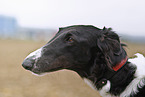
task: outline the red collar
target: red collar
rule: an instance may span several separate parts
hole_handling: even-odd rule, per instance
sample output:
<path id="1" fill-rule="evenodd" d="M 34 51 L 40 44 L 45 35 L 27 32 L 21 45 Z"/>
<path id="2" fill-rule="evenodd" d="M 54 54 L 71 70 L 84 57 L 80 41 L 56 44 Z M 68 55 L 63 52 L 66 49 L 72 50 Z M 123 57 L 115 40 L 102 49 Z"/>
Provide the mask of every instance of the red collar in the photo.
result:
<path id="1" fill-rule="evenodd" d="M 118 71 L 121 67 L 125 65 L 128 59 L 128 57 L 127 57 L 120 62 L 121 63 L 116 64 L 113 68 L 114 71 Z"/>

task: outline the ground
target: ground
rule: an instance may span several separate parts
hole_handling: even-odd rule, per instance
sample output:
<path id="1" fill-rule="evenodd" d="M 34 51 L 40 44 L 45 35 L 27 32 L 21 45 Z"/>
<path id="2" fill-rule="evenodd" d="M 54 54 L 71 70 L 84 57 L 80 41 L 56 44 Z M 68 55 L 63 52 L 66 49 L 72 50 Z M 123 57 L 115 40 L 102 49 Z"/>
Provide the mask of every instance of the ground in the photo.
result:
<path id="1" fill-rule="evenodd" d="M 39 77 L 34 75 L 30 72 L 22 68 L 21 64 L 26 56 L 31 52 L 39 48 L 45 44 L 46 42 L 23 41 L 18 40 L 0 40 L 0 97 L 100 97 L 98 93 L 87 85 L 84 82 L 75 72 L 66 70 L 63 70 L 47 74 L 47 75 Z M 128 55 L 132 57 L 136 52 L 139 52 L 144 54 L 145 56 L 145 45 L 140 45 L 128 44 L 127 42 L 128 46 L 126 49 L 128 53 Z"/>

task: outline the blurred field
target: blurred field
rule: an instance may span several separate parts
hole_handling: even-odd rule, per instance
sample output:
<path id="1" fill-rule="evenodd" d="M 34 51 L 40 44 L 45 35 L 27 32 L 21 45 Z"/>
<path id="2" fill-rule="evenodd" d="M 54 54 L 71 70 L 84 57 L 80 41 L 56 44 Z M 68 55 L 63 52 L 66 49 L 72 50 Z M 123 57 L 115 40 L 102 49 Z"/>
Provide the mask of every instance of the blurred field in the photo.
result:
<path id="1" fill-rule="evenodd" d="M 41 77 L 36 76 L 27 71 L 22 68 L 21 64 L 25 57 L 31 52 L 35 50 L 45 44 L 45 42 L 22 41 L 10 40 L 0 40 L 0 97 L 100 97 L 97 92 L 92 89 L 87 85 L 84 82 L 75 72 L 66 70 L 57 71 Z M 128 48 L 125 49 L 128 51 L 128 56 L 133 56 L 134 53 L 139 52 L 143 53 L 145 56 L 145 47 L 144 45 L 140 45 L 128 44 Z"/>

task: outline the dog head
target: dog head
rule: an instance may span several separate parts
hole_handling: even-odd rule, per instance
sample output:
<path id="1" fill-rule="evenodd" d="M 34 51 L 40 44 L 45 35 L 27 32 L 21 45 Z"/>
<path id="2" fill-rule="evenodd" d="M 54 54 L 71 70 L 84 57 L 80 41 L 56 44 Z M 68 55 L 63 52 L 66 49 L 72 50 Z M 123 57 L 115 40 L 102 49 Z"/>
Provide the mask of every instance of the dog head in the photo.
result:
<path id="1" fill-rule="evenodd" d="M 125 56 L 124 57 L 125 52 L 120 43 L 120 41 L 118 35 L 109 29 L 106 28 L 100 29 L 93 26 L 81 25 L 77 25 L 75 26 L 71 26 L 63 28 L 60 28 L 57 34 L 45 45 L 39 49 L 33 52 L 25 58 L 25 59 L 22 65 L 25 69 L 29 70 L 37 74 L 45 73 L 63 69 L 67 69 L 76 71 L 81 77 L 89 77 L 94 76 L 98 79 L 100 78 L 104 75 L 104 71 L 108 69 L 108 70 L 112 70 L 113 65 L 114 65 L 120 62 Z"/>

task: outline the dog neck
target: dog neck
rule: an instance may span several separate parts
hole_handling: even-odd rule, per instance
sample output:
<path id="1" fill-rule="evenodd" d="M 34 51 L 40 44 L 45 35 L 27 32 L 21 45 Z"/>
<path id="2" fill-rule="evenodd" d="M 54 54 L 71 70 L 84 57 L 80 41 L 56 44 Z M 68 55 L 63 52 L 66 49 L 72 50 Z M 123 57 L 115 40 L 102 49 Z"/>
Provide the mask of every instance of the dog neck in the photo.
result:
<path id="1" fill-rule="evenodd" d="M 118 75 L 119 71 L 123 68 L 125 68 L 123 67 L 129 63 L 127 63 L 128 61 L 128 57 L 125 58 L 120 62 L 111 68 L 114 70 L 107 69 L 105 72 L 106 72 L 102 78 L 103 79 L 101 79 L 97 82 L 96 83 L 98 89 L 103 87 L 107 82 L 107 80 L 113 80 L 114 76 Z M 121 72 L 122 72 L 122 71 L 121 70 Z"/>
<path id="2" fill-rule="evenodd" d="M 109 95 L 113 95 L 116 96 L 121 94 L 132 81 L 134 78 L 134 74 L 136 70 L 136 65 L 135 67 L 132 63 L 128 62 L 127 61 L 126 65 L 125 65 L 117 71 L 115 75 L 114 75 L 109 79 L 103 78 L 99 81 L 95 81 L 97 80 L 90 78 L 92 79 L 88 78 L 84 78 L 84 80 L 88 85 L 94 89 L 97 89 L 100 93 L 102 96 L 107 94 L 110 96 L 108 97 L 113 97 Z"/>
<path id="3" fill-rule="evenodd" d="M 109 92 L 114 95 L 118 95 L 123 92 L 130 82 L 134 79 L 134 75 L 136 70 L 136 66 L 133 66 L 132 63 L 128 62 L 127 62 L 125 66 L 123 66 L 120 70 L 116 72 L 116 74 L 109 79 L 107 80 L 109 80 L 111 84 L 110 91 Z"/>
<path id="4" fill-rule="evenodd" d="M 144 69 L 145 67 L 144 62 L 145 64 L 145 58 L 144 56 L 140 54 L 136 54 L 137 57 L 132 59 L 129 59 L 128 61 L 128 65 L 127 65 L 119 71 L 119 73 L 110 80 L 107 80 L 107 82 L 99 91 L 101 96 L 106 97 L 106 96 L 109 97 L 115 96 L 124 97 L 131 97 L 129 96 L 134 97 L 132 96 L 143 97 L 141 96 L 145 95 L 144 91 L 145 89 L 145 73 Z"/>
<path id="5" fill-rule="evenodd" d="M 103 70 L 98 72 L 101 76 L 96 75 L 95 77 L 94 74 L 92 78 L 92 75 L 91 75 L 87 77 L 86 78 L 90 80 L 93 84 L 91 87 L 94 86 L 94 88 L 97 88 L 95 89 L 100 90 L 105 87 L 107 83 L 110 82 L 110 86 L 107 86 L 111 88 L 107 89 L 110 91 L 107 91 L 108 93 L 117 96 L 115 95 L 120 95 L 125 89 L 128 85 L 134 78 L 134 74 L 136 70 L 136 66 L 132 65 L 132 63 L 128 62 L 128 58 L 126 54 L 126 52 L 123 52 L 125 53 L 120 56 L 114 58 L 118 58 L 116 59 L 111 59 L 116 61 L 113 62 L 117 64 L 112 66 L 113 69 L 111 70 L 108 68 L 107 68 Z M 117 62 L 116 60 L 119 59 L 119 58 L 122 60 Z M 94 70 L 96 71 L 95 68 Z"/>

